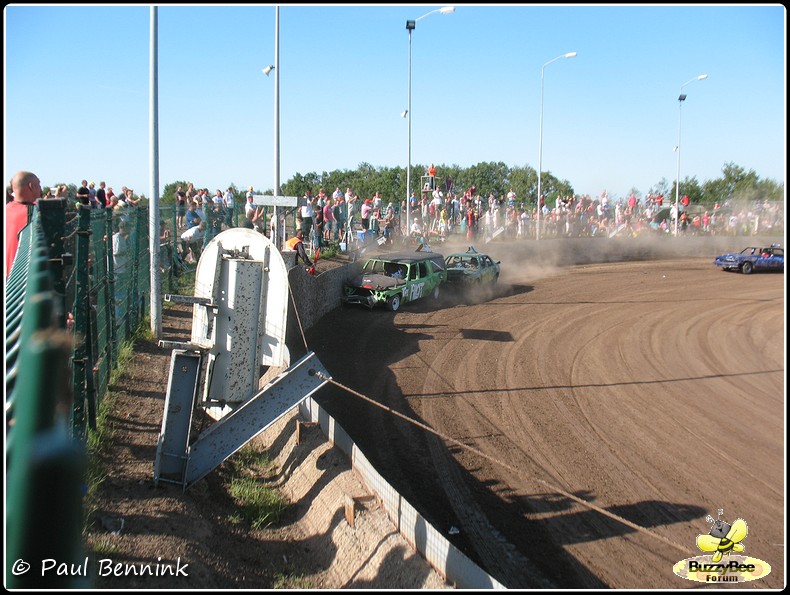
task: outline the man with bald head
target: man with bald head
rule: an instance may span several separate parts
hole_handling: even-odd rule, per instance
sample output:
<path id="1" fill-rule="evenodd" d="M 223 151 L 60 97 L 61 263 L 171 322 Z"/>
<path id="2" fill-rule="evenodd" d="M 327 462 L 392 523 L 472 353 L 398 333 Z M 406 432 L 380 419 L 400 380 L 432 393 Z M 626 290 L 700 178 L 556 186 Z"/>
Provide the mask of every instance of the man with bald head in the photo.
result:
<path id="1" fill-rule="evenodd" d="M 13 195 L 13 200 L 6 203 L 5 221 L 6 229 L 6 269 L 5 273 L 7 277 L 12 265 L 18 248 L 19 232 L 28 224 L 33 205 L 37 199 L 41 197 L 41 187 L 39 177 L 30 172 L 20 171 L 11 179 L 11 187 Z"/>

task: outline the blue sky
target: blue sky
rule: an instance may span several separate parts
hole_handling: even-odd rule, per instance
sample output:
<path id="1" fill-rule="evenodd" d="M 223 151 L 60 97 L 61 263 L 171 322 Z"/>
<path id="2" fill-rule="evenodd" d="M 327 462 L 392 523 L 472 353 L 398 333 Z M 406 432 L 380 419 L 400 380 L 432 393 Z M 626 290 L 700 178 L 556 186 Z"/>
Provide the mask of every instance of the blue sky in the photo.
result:
<path id="1" fill-rule="evenodd" d="M 578 52 L 575 58 L 557 60 L 544 68 L 543 170 L 570 182 L 577 193 L 624 196 L 635 186 L 643 195 L 663 178 L 673 183 L 677 172 L 676 144 L 681 131 L 681 178 L 694 177 L 700 182 L 720 177 L 723 164 L 732 162 L 765 178 L 786 181 L 786 11 L 780 4 L 751 5 L 457 5 L 454 14 L 434 13 L 418 22 L 412 36 L 412 164 L 443 163 L 466 167 L 484 161 L 537 168 L 540 144 L 541 70 L 545 63 L 569 52 Z M 45 185 L 105 180 L 116 189 L 124 185 L 150 196 L 149 117 L 150 7 L 132 4 L 95 6 L 13 5 L 4 7 L 4 174 L 7 182 L 18 169 L 34 170 Z M 443 5 L 282 5 L 279 12 L 280 178 L 283 183 L 297 173 L 355 169 L 363 161 L 377 167 L 406 167 L 408 152 L 407 106 L 409 41 L 405 24 Z M 260 70 L 275 61 L 275 5 L 164 5 L 158 7 L 159 185 L 185 179 L 212 190 L 232 184 L 266 191 L 274 186 L 274 74 L 265 77 Z M 679 111 L 680 86 L 701 74 L 710 75 L 683 88 L 687 98 Z"/>

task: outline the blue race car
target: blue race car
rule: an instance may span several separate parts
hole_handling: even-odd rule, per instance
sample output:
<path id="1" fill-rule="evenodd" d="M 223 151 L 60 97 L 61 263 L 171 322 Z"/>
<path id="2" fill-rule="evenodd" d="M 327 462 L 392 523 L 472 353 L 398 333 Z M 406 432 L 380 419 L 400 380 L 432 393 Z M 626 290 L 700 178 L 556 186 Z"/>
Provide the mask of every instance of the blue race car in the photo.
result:
<path id="1" fill-rule="evenodd" d="M 733 253 L 721 255 L 716 257 L 714 264 L 726 271 L 733 270 L 737 270 L 745 274 L 749 274 L 755 271 L 779 271 L 784 272 L 784 252 L 782 247 L 778 244 L 773 244 L 769 247 L 757 247 L 751 246 L 744 249 L 739 253 Z"/>

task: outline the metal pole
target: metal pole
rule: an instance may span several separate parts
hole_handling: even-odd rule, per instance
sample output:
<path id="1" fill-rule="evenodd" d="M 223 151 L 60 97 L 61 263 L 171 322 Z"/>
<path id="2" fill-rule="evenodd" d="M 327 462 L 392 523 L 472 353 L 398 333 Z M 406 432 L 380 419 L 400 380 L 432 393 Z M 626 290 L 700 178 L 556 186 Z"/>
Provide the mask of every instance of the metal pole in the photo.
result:
<path id="1" fill-rule="evenodd" d="M 280 181 L 280 141 L 279 118 L 279 74 L 280 70 L 279 61 L 279 6 L 275 6 L 275 54 L 274 63 L 275 67 L 274 96 L 274 197 L 281 196 Z M 272 234 L 273 243 L 278 250 L 280 249 L 280 240 L 278 211 L 276 203 L 273 208 L 273 212 L 274 226 Z"/>
<path id="2" fill-rule="evenodd" d="M 569 52 L 553 59 L 545 63 L 541 69 L 541 93 L 540 116 L 539 147 L 538 180 L 538 191 L 537 204 L 538 214 L 537 219 L 536 240 L 540 239 L 540 217 L 541 213 L 540 200 L 541 202 L 542 162 L 543 111 L 544 99 L 544 72 L 546 66 L 562 58 L 572 58 L 576 56 L 578 52 Z"/>
<path id="3" fill-rule="evenodd" d="M 150 6 L 150 101 L 149 112 L 150 122 L 149 157 L 150 161 L 149 210 L 149 242 L 150 264 L 150 328 L 156 339 L 161 338 L 162 328 L 160 245 L 160 203 L 158 189 L 159 180 L 158 163 L 158 15 L 156 6 Z"/>
<path id="4" fill-rule="evenodd" d="M 676 186 L 675 210 L 674 231 L 674 237 L 678 236 L 679 205 L 679 190 L 680 168 L 681 135 L 681 123 L 682 105 L 684 97 L 681 92 L 678 103 L 679 107 L 678 134 L 678 141 L 676 150 L 677 154 Z"/>
<path id="5" fill-rule="evenodd" d="M 541 92 L 540 115 L 539 138 L 539 151 L 538 174 L 537 212 L 536 231 L 536 240 L 540 240 L 541 203 L 542 161 L 542 147 L 543 125 L 544 86 L 544 79 L 545 63 L 541 70 Z"/>
<path id="6" fill-rule="evenodd" d="M 407 21 L 408 37 L 409 42 L 408 51 L 408 88 L 407 111 L 408 145 L 407 178 L 406 201 L 406 220 L 405 224 L 407 236 L 410 232 L 410 207 L 411 185 L 411 140 L 412 130 L 411 126 L 412 116 L 412 108 L 411 104 L 412 92 L 412 30 L 414 29 L 415 23 L 411 21 Z"/>
<path id="7" fill-rule="evenodd" d="M 677 237 L 678 233 L 679 207 L 679 189 L 680 167 L 680 153 L 681 149 L 680 145 L 681 133 L 681 119 L 682 103 L 687 97 L 682 93 L 682 89 L 689 84 L 697 80 L 703 80 L 707 78 L 709 74 L 703 74 L 689 80 L 680 87 L 680 93 L 678 98 L 679 104 L 678 144 L 676 149 L 677 153 L 676 193 L 675 208 L 675 214 L 674 237 Z"/>

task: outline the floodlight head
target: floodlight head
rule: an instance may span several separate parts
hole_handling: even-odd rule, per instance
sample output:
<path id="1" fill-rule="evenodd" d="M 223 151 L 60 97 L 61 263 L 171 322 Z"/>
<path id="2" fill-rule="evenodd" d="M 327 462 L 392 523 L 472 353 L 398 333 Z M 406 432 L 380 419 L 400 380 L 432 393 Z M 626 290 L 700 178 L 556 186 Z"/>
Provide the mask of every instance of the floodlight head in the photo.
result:
<path id="1" fill-rule="evenodd" d="M 404 110 L 401 114 L 401 117 L 405 119 L 408 114 L 408 110 Z"/>
<path id="2" fill-rule="evenodd" d="M 687 96 L 686 94 L 680 94 L 678 100 L 681 102 L 685 100 Z"/>
<path id="3" fill-rule="evenodd" d="M 261 70 L 267 76 L 269 76 L 270 72 L 276 68 L 272 65 L 271 65 Z"/>
<path id="4" fill-rule="evenodd" d="M 456 10 L 454 6 L 447 6 L 442 8 L 438 11 L 442 14 L 445 14 L 452 13 Z"/>
<path id="5" fill-rule="evenodd" d="M 565 58 L 569 58 L 576 57 L 577 53 L 578 52 L 571 52 L 564 55 Z"/>
<path id="6" fill-rule="evenodd" d="M 702 74 L 697 77 L 697 80 L 703 80 L 707 78 L 708 78 L 708 74 Z"/>
<path id="7" fill-rule="evenodd" d="M 407 30 L 414 30 L 416 26 L 416 21 L 414 20 L 407 20 L 406 22 L 406 26 Z"/>

